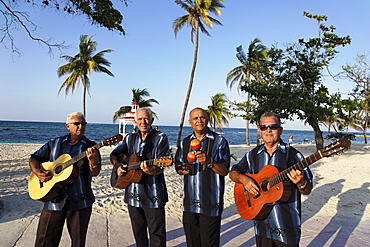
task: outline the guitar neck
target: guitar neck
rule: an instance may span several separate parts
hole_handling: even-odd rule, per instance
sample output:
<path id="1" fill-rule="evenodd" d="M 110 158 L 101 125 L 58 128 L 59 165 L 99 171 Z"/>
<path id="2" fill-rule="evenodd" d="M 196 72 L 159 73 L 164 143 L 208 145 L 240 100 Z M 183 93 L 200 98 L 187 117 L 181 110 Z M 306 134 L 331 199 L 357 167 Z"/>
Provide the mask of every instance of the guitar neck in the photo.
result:
<path id="1" fill-rule="evenodd" d="M 142 161 L 138 162 L 131 163 L 129 164 L 127 170 L 128 171 L 136 169 L 139 169 L 140 167 L 140 165 Z M 156 160 L 157 159 L 151 159 L 149 160 L 145 160 L 145 162 L 146 162 L 148 166 L 152 166 Z"/>
<path id="2" fill-rule="evenodd" d="M 86 157 L 87 153 L 86 152 L 88 151 L 85 151 L 77 155 L 71 159 L 66 162 L 62 165 L 62 169 L 64 169 Z M 103 146 L 103 142 L 99 142 L 99 143 L 93 146 L 94 148 L 99 149 Z"/>
<path id="3" fill-rule="evenodd" d="M 283 181 L 285 181 L 289 180 L 289 178 L 287 174 L 292 170 L 302 170 L 307 167 L 309 166 L 323 157 L 320 151 L 317 152 L 309 156 L 304 159 L 293 165 L 281 172 L 270 178 L 268 181 L 271 187 Z"/>

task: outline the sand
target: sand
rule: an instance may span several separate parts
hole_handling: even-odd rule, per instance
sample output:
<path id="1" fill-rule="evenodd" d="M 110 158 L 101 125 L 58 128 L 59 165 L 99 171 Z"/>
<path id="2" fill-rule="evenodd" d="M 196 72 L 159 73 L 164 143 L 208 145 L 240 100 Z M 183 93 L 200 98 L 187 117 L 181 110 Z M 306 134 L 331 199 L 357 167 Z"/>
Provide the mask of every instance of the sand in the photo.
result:
<path id="1" fill-rule="evenodd" d="M 342 154 L 320 160 L 310 166 L 312 172 L 314 176 L 314 188 L 310 195 L 302 196 L 302 216 L 306 218 L 319 217 L 343 217 L 352 219 L 357 222 L 370 219 L 370 209 L 369 205 L 370 199 L 370 171 L 369 167 L 370 155 L 370 146 L 362 144 L 352 144 L 351 148 Z M 28 195 L 27 184 L 30 171 L 28 164 L 29 155 L 39 148 L 40 144 L 18 144 L 0 143 L 0 227 L 3 222 L 9 222 L 35 215 L 39 215 L 43 203 L 31 199 Z M 112 188 L 110 184 L 111 165 L 108 157 L 114 147 L 104 147 L 100 149 L 102 156 L 102 170 L 99 176 L 93 178 L 93 189 L 96 199 L 93 208 L 94 215 L 113 215 L 117 213 L 127 214 L 127 207 L 123 200 L 123 190 Z M 182 212 L 182 177 L 176 173 L 173 165 L 164 170 L 169 197 L 169 201 L 166 205 L 166 214 L 171 217 L 181 218 Z M 234 204 L 233 191 L 234 183 L 226 177 L 225 209 L 222 217 L 238 215 Z M 249 150 L 255 146 L 235 145 L 230 147 L 233 155 L 239 160 Z M 313 144 L 297 144 L 293 145 L 306 156 L 313 154 L 316 150 Z M 233 159 L 232 164 L 238 162 Z"/>

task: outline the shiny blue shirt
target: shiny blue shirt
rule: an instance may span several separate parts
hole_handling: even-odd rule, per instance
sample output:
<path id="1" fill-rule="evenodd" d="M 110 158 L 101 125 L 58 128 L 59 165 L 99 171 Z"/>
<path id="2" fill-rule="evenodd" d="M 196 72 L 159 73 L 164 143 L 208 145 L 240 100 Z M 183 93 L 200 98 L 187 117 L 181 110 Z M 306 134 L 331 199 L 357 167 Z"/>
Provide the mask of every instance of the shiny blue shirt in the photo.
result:
<path id="1" fill-rule="evenodd" d="M 224 203 L 225 177 L 218 174 L 211 169 L 207 168 L 203 170 L 203 166 L 197 161 L 192 163 L 193 167 L 190 173 L 184 176 L 183 211 L 203 214 L 207 216 L 218 216 L 222 214 Z M 228 142 L 224 137 L 209 130 L 201 141 L 202 146 L 200 150 L 206 153 L 216 162 L 226 165 L 226 166 L 229 171 L 230 163 L 230 154 Z M 185 163 L 184 156 L 188 155 L 183 153 L 184 148 L 183 147 L 184 143 L 182 141 L 180 147 L 176 154 L 175 161 L 176 165 Z M 213 140 L 212 148 L 208 148 L 208 141 Z M 192 134 L 189 141 L 197 138 Z M 190 147 L 188 151 L 192 151 Z"/>
<path id="2" fill-rule="evenodd" d="M 134 207 L 160 208 L 163 207 L 168 200 L 167 190 L 163 173 L 156 175 L 150 175 L 143 173 L 141 180 L 137 183 L 131 183 L 125 190 L 125 202 Z M 117 156 L 122 153 L 128 156 L 134 154 L 142 157 L 144 149 L 147 144 L 146 140 L 142 140 L 140 133 L 136 131 L 125 136 L 121 144 L 112 151 L 112 155 Z M 170 151 L 167 137 L 164 133 L 155 130 L 151 130 L 155 135 L 153 139 L 153 148 L 151 151 L 151 159 L 154 159 L 169 155 Z"/>
<path id="3" fill-rule="evenodd" d="M 68 200 L 71 212 L 72 211 L 80 210 L 91 205 L 95 200 L 91 186 L 92 178 L 89 171 L 90 170 L 87 158 L 82 159 L 83 164 L 79 168 L 79 174 L 76 180 L 71 184 L 64 186 L 52 200 L 44 203 L 44 208 L 50 210 L 61 211 L 67 200 Z M 89 147 L 94 146 L 96 143 L 87 139 L 84 135 L 80 142 L 74 145 L 70 144 L 68 140 L 68 135 L 52 139 L 41 147 L 41 148 L 31 155 L 31 158 L 38 160 L 41 163 L 50 161 L 51 162 L 55 161 L 61 154 L 69 154 L 72 158 L 83 152 Z M 101 166 L 101 158 L 99 152 L 99 158 L 98 165 Z"/>
<path id="4" fill-rule="evenodd" d="M 255 233 L 260 236 L 277 240 L 290 245 L 295 245 L 299 244 L 301 233 L 301 194 L 296 185 L 291 184 L 291 195 L 288 201 L 283 203 L 274 203 L 274 205 L 268 216 L 263 220 L 254 220 Z M 272 156 L 268 154 L 264 146 L 265 145 L 259 146 L 244 155 L 240 162 L 233 166 L 231 170 L 236 170 L 245 174 L 257 174 L 265 165 L 272 165 L 284 169 L 304 159 L 303 155 L 299 152 L 295 155 L 293 164 L 287 164 L 287 158 L 288 150 L 294 149 L 282 141 L 281 140 Z M 303 171 L 306 179 L 310 182 L 312 182 L 312 174 L 309 168 L 305 168 Z M 258 166 L 257 171 L 252 156 L 252 151 L 257 153 Z"/>

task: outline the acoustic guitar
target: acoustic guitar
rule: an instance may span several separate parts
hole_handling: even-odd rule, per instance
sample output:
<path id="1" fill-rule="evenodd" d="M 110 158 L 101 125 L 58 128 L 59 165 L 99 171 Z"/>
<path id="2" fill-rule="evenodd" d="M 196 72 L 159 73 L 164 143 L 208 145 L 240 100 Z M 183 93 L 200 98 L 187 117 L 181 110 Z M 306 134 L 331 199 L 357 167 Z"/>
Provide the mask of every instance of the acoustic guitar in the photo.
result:
<path id="1" fill-rule="evenodd" d="M 111 186 L 115 188 L 122 189 L 126 188 L 128 186 L 132 183 L 138 183 L 141 179 L 143 171 L 140 168 L 140 164 L 144 161 L 140 161 L 140 157 L 134 154 L 129 157 L 129 161 L 126 170 L 127 171 L 124 175 L 120 176 L 117 175 L 117 167 L 113 166 L 111 177 Z M 157 166 L 161 168 L 164 168 L 172 165 L 173 159 L 171 155 L 155 159 L 145 160 L 146 164 L 149 166 Z M 120 163 L 124 161 L 127 156 L 122 154 L 119 158 Z"/>
<path id="2" fill-rule="evenodd" d="M 290 197 L 291 192 L 289 179 L 287 175 L 291 170 L 302 170 L 323 157 L 329 157 L 342 152 L 350 148 L 351 142 L 347 139 L 341 139 L 327 146 L 286 169 L 280 172 L 274 165 L 267 165 L 256 174 L 245 174 L 255 180 L 255 182 L 259 185 L 260 189 L 259 193 L 257 196 L 246 191 L 241 183 L 235 183 L 234 190 L 234 197 L 237 210 L 241 217 L 247 220 L 260 220 L 266 218 L 273 206 L 274 202 L 286 202 Z"/>
<path id="3" fill-rule="evenodd" d="M 45 182 L 41 182 L 37 176 L 32 172 L 31 173 L 28 182 L 29 195 L 33 199 L 45 202 L 49 201 L 54 198 L 62 187 L 69 184 L 73 183 L 76 179 L 78 175 L 79 171 L 77 166 L 72 165 L 86 157 L 86 151 L 85 151 L 72 158 L 69 154 L 63 154 L 56 159 L 55 161 L 51 162 L 45 162 L 40 165 L 45 169 L 49 171 L 52 176 L 51 180 Z M 122 135 L 118 134 L 103 141 L 93 146 L 96 148 L 96 149 L 117 143 L 122 140 Z"/>

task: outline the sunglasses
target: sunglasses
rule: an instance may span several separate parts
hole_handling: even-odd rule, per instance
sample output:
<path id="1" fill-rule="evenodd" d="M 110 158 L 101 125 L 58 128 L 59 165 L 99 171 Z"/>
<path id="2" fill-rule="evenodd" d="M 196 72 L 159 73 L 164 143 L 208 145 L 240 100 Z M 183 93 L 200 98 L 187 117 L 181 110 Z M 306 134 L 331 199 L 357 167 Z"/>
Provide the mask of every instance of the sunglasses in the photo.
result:
<path id="1" fill-rule="evenodd" d="M 270 125 L 260 125 L 259 127 L 261 131 L 264 131 L 268 129 L 269 128 L 272 130 L 277 130 L 280 126 L 277 124 L 272 124 Z"/>
<path id="2" fill-rule="evenodd" d="M 81 124 L 83 126 L 87 125 L 87 122 L 72 122 L 74 123 L 69 123 L 77 126 Z"/>
<path id="3" fill-rule="evenodd" d="M 195 117 L 191 120 L 196 121 L 199 119 L 204 121 L 206 118 L 205 116 L 200 116 L 198 117 L 199 116 Z"/>

